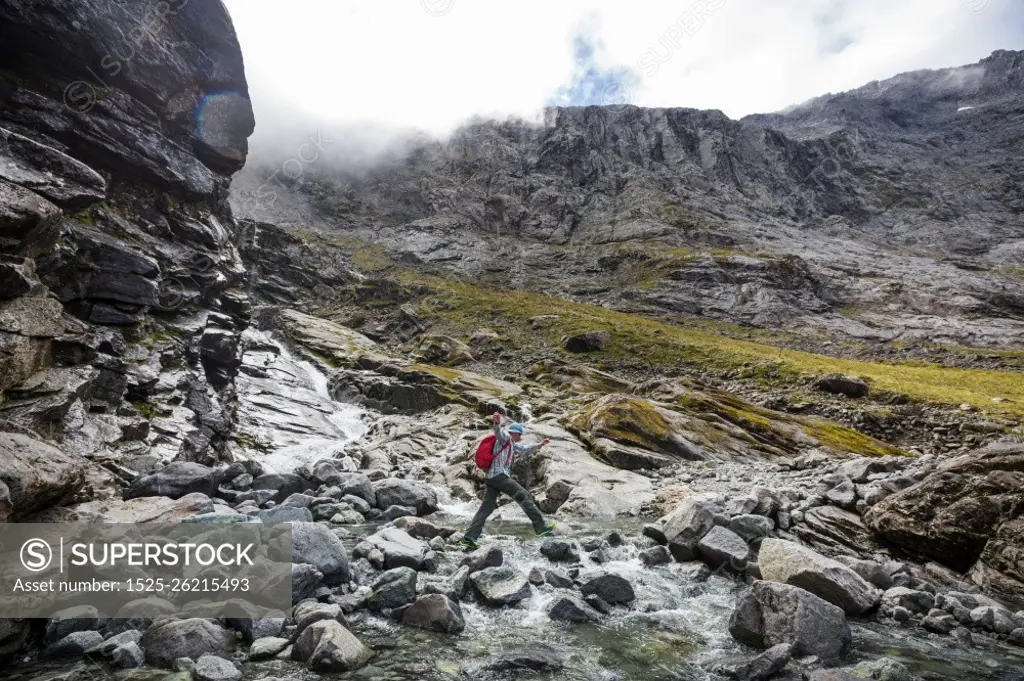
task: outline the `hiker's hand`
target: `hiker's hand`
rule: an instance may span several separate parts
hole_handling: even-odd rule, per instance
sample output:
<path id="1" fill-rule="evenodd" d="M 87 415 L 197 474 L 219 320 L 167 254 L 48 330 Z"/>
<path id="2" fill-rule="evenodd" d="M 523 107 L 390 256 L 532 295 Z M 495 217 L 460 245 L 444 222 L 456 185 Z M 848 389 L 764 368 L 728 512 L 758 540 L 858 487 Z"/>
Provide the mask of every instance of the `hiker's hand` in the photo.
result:
<path id="1" fill-rule="evenodd" d="M 549 444 L 550 440 L 548 438 L 544 438 L 540 444 L 542 448 L 543 447 Z"/>
<path id="2" fill-rule="evenodd" d="M 499 412 L 495 412 L 490 416 L 490 420 L 494 423 L 497 424 L 501 422 L 502 417 L 500 413 Z"/>

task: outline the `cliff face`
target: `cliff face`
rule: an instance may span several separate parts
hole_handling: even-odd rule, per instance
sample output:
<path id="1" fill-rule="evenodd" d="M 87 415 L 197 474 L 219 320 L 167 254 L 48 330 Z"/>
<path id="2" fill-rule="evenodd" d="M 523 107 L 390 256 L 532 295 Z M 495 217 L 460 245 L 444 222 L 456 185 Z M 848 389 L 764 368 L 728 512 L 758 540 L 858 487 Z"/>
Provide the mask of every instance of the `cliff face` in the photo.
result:
<path id="1" fill-rule="evenodd" d="M 517 122 L 477 122 L 458 131 L 449 141 L 416 141 L 407 153 L 359 173 L 342 171 L 326 160 L 307 166 L 297 180 L 268 179 L 275 168 L 246 167 L 233 187 L 232 203 L 244 217 L 311 224 L 360 236 L 413 258 L 539 290 L 553 291 L 635 311 L 692 314 L 772 328 L 797 322 L 842 336 L 883 339 L 900 334 L 969 343 L 1008 344 L 1023 331 L 1024 286 L 1015 267 L 1024 253 L 1021 175 L 1024 53 L 998 52 L 978 64 L 940 71 L 906 74 L 847 93 L 820 98 L 782 113 L 731 120 L 718 111 L 597 107 L 553 109 L 543 126 Z M 628 279 L 642 269 L 641 286 Z"/>
<path id="2" fill-rule="evenodd" d="M 104 465 L 72 480 L 50 503 L 80 493 L 85 482 L 101 485 L 111 482 L 106 472 L 128 479 L 172 458 L 209 462 L 223 458 L 230 425 L 239 333 L 249 324 L 249 304 L 242 285 L 244 270 L 232 237 L 232 214 L 226 200 L 231 174 L 243 165 L 254 124 L 239 46 L 227 11 L 219 1 L 119 2 L 112 0 L 4 0 L 0 2 L 0 430 L 52 440 L 67 451 Z M 38 504 L 22 498 L 6 510 L 15 518 L 38 509 Z M 5 481 L 14 456 L 0 463 L 0 482 Z"/>

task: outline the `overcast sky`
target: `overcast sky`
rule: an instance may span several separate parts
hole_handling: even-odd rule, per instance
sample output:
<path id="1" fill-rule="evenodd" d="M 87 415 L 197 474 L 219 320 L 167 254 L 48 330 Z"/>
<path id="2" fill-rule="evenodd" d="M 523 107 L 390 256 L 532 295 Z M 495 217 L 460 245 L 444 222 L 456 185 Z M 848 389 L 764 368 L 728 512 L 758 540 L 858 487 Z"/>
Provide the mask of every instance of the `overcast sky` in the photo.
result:
<path id="1" fill-rule="evenodd" d="M 514 0 L 225 0 L 239 34 L 258 123 L 273 120 L 274 110 L 298 109 L 323 124 L 356 122 L 415 127 L 441 132 L 474 114 L 532 116 L 548 104 L 632 104 L 720 109 L 732 117 L 777 110 L 827 92 L 844 91 L 909 70 L 946 67 L 977 61 L 996 49 L 1024 49 L 1024 0 Z"/>

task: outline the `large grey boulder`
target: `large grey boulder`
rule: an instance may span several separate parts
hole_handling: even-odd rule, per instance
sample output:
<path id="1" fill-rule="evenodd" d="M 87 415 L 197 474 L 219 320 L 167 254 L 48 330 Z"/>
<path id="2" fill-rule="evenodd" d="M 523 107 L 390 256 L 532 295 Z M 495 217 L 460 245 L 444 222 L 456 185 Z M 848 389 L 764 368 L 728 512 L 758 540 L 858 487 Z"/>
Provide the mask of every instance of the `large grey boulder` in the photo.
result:
<path id="1" fill-rule="evenodd" d="M 403 612 L 401 621 L 403 625 L 451 634 L 459 633 L 465 628 L 465 624 L 460 606 L 457 602 L 442 594 L 427 594 L 419 598 Z"/>
<path id="2" fill-rule="evenodd" d="M 531 596 L 531 588 L 526 576 L 517 570 L 507 566 L 501 566 L 482 569 L 470 575 L 470 581 L 476 593 L 489 605 L 498 607 L 519 602 Z"/>
<path id="3" fill-rule="evenodd" d="M 80 657 L 89 649 L 103 642 L 103 636 L 100 632 L 93 630 L 86 630 L 73 632 L 47 646 L 44 651 L 44 656 L 48 658 L 73 657 Z"/>
<path id="4" fill-rule="evenodd" d="M 836 373 L 831 373 L 819 377 L 812 382 L 812 387 L 820 391 L 841 395 L 852 398 L 859 398 L 864 397 L 868 394 L 870 389 L 868 384 L 858 377 Z"/>
<path id="5" fill-rule="evenodd" d="M 175 660 L 179 658 L 188 658 L 196 660 L 205 654 L 227 657 L 234 651 L 236 641 L 234 633 L 230 630 L 206 619 L 193 618 L 180 620 L 161 620 L 154 623 L 144 634 L 140 642 L 141 647 L 146 651 L 146 660 L 148 664 L 159 667 L 172 668 Z"/>
<path id="6" fill-rule="evenodd" d="M 848 613 L 858 615 L 869 611 L 878 605 L 881 592 L 846 565 L 825 557 L 810 549 L 785 540 L 769 538 L 762 542 L 758 558 L 758 563 L 764 579 L 801 587 L 842 608 Z"/>
<path id="7" fill-rule="evenodd" d="M 432 553 L 427 544 L 410 536 L 405 532 L 395 527 L 386 527 L 376 533 L 365 538 L 357 548 L 356 557 L 364 557 L 363 553 L 366 547 L 374 548 L 380 550 L 384 556 L 384 568 L 389 569 L 400 567 L 407 567 L 417 570 L 424 569 Z"/>
<path id="8" fill-rule="evenodd" d="M 346 551 L 340 539 L 323 524 L 309 522 L 297 522 L 292 525 L 292 559 L 294 563 L 310 565 L 322 574 L 324 580 L 329 584 L 338 584 L 350 581 L 351 575 Z"/>
<path id="9" fill-rule="evenodd" d="M 417 572 L 409 567 L 399 567 L 387 571 L 378 576 L 372 585 L 370 594 L 367 599 L 367 603 L 370 608 L 377 610 L 388 608 L 394 608 L 411 602 L 416 598 Z"/>
<path id="10" fill-rule="evenodd" d="M 22 434 L 6 432 L 0 434 L 0 489 L 7 488 L 6 499 L 0 498 L 0 522 L 6 521 L 10 517 L 15 519 L 57 504 L 71 497 L 85 485 L 85 460 L 67 454 L 57 448 Z"/>
<path id="11" fill-rule="evenodd" d="M 698 542 L 715 526 L 714 519 L 717 508 L 710 501 L 688 498 L 665 518 L 661 529 L 667 542 L 669 550 L 678 562 L 694 560 L 697 556 L 696 549 Z"/>
<path id="12" fill-rule="evenodd" d="M 123 494 L 125 500 L 142 497 L 161 496 L 177 499 L 191 493 L 201 493 L 211 497 L 216 495 L 221 473 L 217 470 L 197 463 L 178 461 L 174 461 L 155 473 L 135 478 Z"/>
<path id="13" fill-rule="evenodd" d="M 376 506 L 380 511 L 396 505 L 415 508 L 418 516 L 429 515 L 437 510 L 437 497 L 435 492 L 425 484 L 408 480 L 393 478 L 388 478 L 374 484 Z"/>
<path id="14" fill-rule="evenodd" d="M 779 644 L 788 643 L 793 645 L 792 655 L 815 655 L 827 660 L 837 657 L 851 644 L 852 635 L 842 609 L 805 590 L 789 585 L 760 580 L 754 582 L 750 590 L 740 598 L 729 622 L 729 631 L 736 640 L 752 647 L 766 649 Z"/>
<path id="15" fill-rule="evenodd" d="M 566 593 L 556 595 L 546 611 L 550 620 L 568 622 L 584 622 L 597 620 L 601 617 L 599 613 L 582 600 L 571 594 Z"/>
<path id="16" fill-rule="evenodd" d="M 291 659 L 303 662 L 310 670 L 318 672 L 343 672 L 358 669 L 367 663 L 373 656 L 373 652 L 364 645 L 339 622 L 335 620 L 321 620 L 310 625 L 297 638 L 292 648 Z"/>
<path id="17" fill-rule="evenodd" d="M 746 541 L 736 533 L 722 526 L 716 526 L 697 543 L 697 550 L 701 557 L 711 565 L 716 567 L 724 565 L 735 571 L 743 571 L 746 567 L 750 557 L 750 549 Z"/>
<path id="18" fill-rule="evenodd" d="M 487 545 L 479 548 L 471 552 L 464 557 L 460 563 L 461 566 L 467 566 L 472 573 L 489 567 L 497 567 L 502 565 L 504 558 L 502 550 L 498 546 L 492 545 Z"/>
<path id="19" fill-rule="evenodd" d="M 627 604 L 635 600 L 635 592 L 629 581 L 619 575 L 602 571 L 597 571 L 579 575 L 580 589 L 584 596 L 596 595 L 609 604 Z"/>

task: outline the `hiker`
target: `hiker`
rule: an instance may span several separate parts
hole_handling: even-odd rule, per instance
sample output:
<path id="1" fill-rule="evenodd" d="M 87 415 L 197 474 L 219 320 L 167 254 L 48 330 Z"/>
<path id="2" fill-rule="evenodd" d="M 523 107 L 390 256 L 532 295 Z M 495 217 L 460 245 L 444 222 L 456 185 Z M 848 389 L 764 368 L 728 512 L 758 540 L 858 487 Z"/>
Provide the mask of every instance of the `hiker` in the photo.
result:
<path id="1" fill-rule="evenodd" d="M 555 526 L 547 524 L 528 491 L 510 476 L 514 455 L 531 455 L 549 443 L 547 438 L 537 444 L 527 445 L 520 442 L 524 433 L 523 425 L 514 422 L 505 429 L 501 428 L 502 415 L 496 411 L 490 418 L 493 428 L 493 435 L 484 439 L 477 453 L 477 465 L 483 469 L 489 458 L 488 454 L 493 456 L 486 468 L 485 492 L 483 502 L 460 543 L 464 548 L 477 548 L 476 543 L 490 514 L 497 508 L 497 502 L 501 492 L 509 495 L 523 510 L 529 518 L 538 537 L 547 536 L 553 532 Z M 488 448 L 484 445 L 489 441 L 493 441 L 493 446 Z"/>

